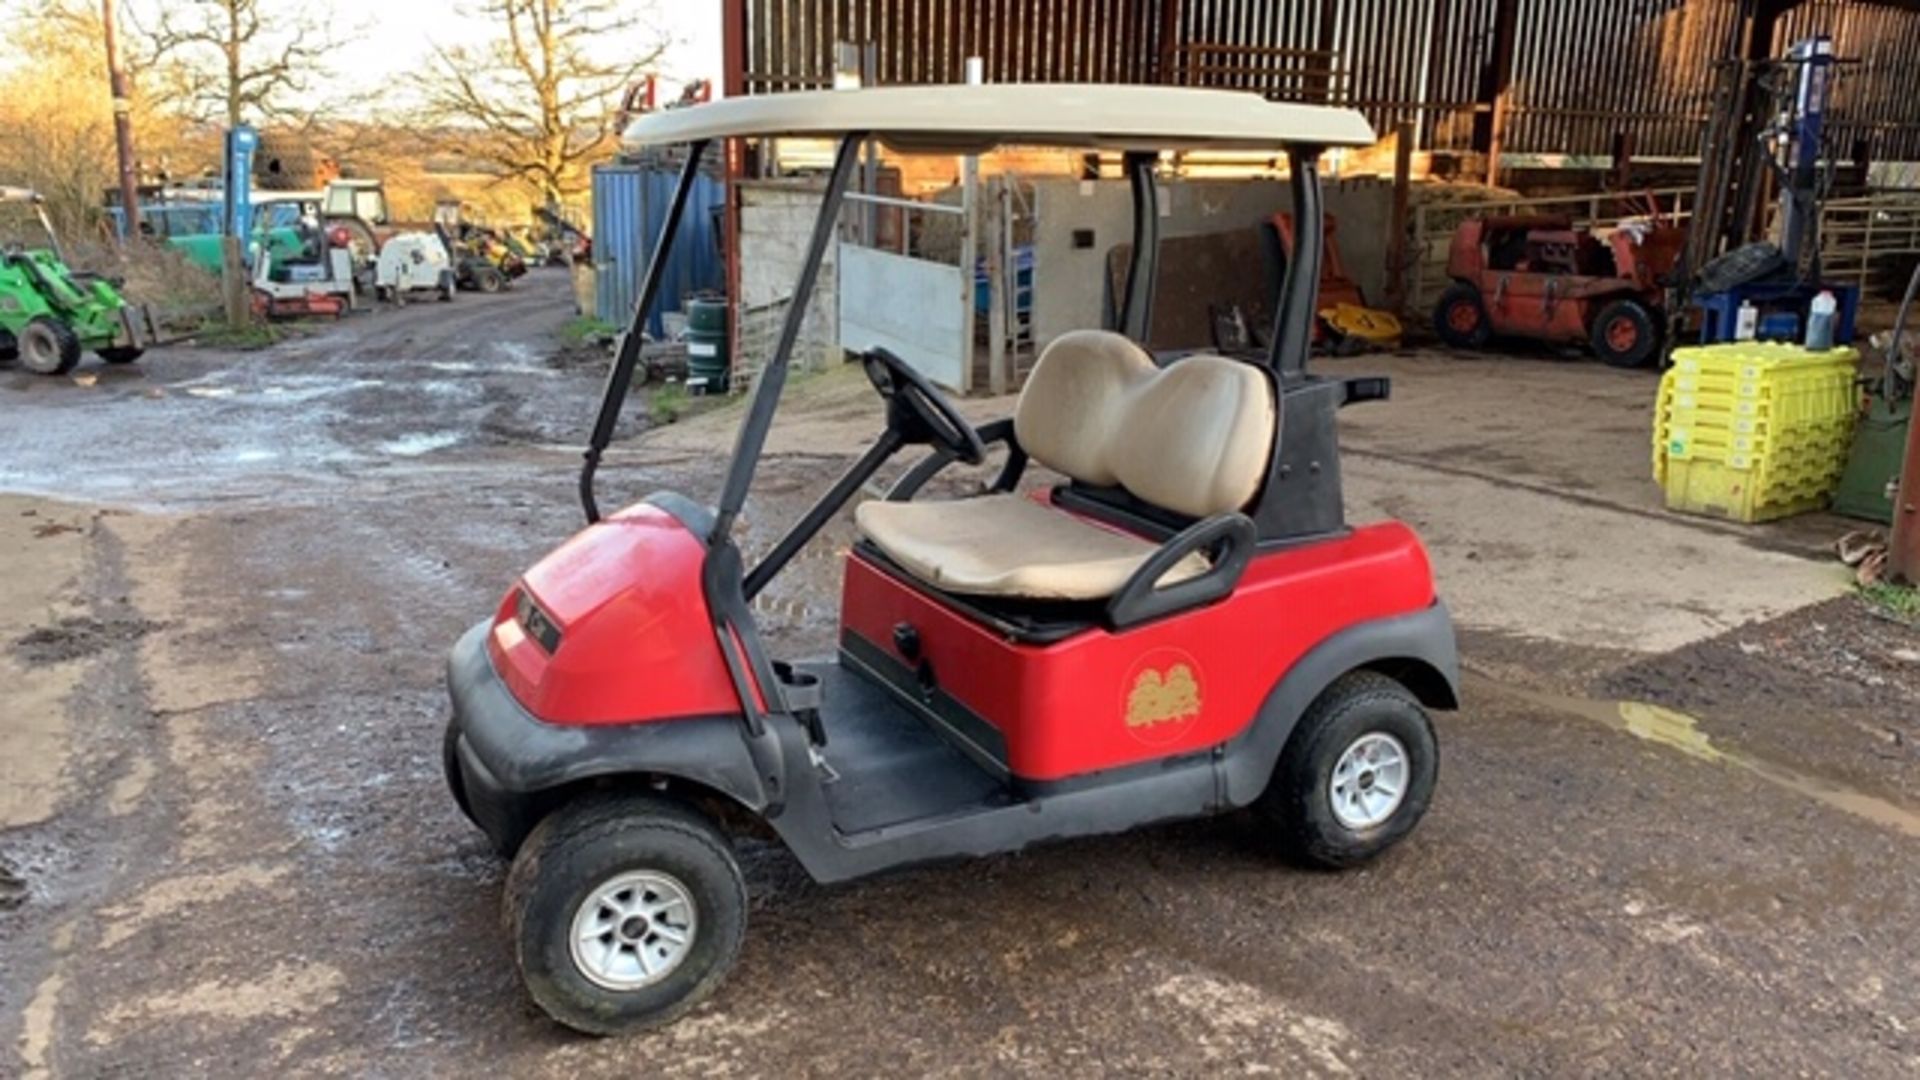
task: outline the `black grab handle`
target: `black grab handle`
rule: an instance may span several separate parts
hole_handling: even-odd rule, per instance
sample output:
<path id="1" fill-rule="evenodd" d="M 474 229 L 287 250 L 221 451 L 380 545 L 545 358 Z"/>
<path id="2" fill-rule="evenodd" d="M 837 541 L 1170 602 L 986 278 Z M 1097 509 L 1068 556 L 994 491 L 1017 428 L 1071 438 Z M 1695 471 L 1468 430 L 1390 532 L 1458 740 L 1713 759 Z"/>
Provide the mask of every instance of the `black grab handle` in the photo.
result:
<path id="1" fill-rule="evenodd" d="M 1252 559 L 1257 535 L 1252 519 L 1235 511 L 1205 518 L 1172 537 L 1146 560 L 1107 604 L 1106 622 L 1116 630 L 1214 602 L 1230 594 Z M 1156 583 L 1186 556 L 1200 551 L 1212 555 L 1212 568 L 1199 576 L 1161 588 Z"/>

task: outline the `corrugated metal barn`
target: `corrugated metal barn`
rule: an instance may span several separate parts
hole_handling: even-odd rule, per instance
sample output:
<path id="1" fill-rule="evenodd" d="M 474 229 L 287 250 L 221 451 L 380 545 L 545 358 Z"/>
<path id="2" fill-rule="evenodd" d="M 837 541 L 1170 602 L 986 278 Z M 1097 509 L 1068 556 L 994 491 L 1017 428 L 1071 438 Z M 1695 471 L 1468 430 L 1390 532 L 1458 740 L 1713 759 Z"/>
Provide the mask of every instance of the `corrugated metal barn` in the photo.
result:
<path id="1" fill-rule="evenodd" d="M 1794 38 L 1818 31 L 1832 34 L 1838 54 L 1858 61 L 1836 92 L 1832 133 L 1843 146 L 1859 144 L 1878 161 L 1920 158 L 1920 3 L 1848 0 L 1262 0 L 726 0 L 729 94 L 776 92 L 831 84 L 836 42 L 872 43 L 876 51 L 871 81 L 881 84 L 959 82 L 967 56 L 982 57 L 988 81 L 1168 82 L 1259 90 L 1277 98 L 1354 105 L 1383 132 L 1411 121 L 1421 149 L 1603 157 L 1626 138 L 1637 157 L 1692 158 L 1714 89 L 1717 60 L 1772 55 Z"/>
<path id="2" fill-rule="evenodd" d="M 1875 190 L 1911 176 L 1920 140 L 1920 0 L 1027 0 L 723 0 L 724 92 L 729 96 L 823 89 L 850 75 L 866 85 L 964 83 L 976 58 L 985 82 L 1147 83 L 1247 90 L 1280 100 L 1358 108 L 1387 143 L 1342 160 L 1328 197 L 1350 273 L 1377 305 L 1423 321 L 1447 284 L 1446 253 L 1456 225 L 1471 214 L 1524 213 L 1566 216 L 1574 227 L 1607 230 L 1646 212 L 1708 222 L 1703 238 L 1763 227 L 1765 215 L 1695 190 L 1709 118 L 1738 115 L 1743 146 L 1763 123 L 1749 96 L 1752 76 L 1802 38 L 1827 34 L 1843 65 L 1826 108 L 1824 142 L 1835 196 L 1821 210 L 1826 272 L 1866 290 L 1920 252 L 1920 196 Z M 976 272 L 1002 322 L 927 361 L 952 386 L 1008 386 L 1024 359 L 1060 331 L 1103 319 L 1107 267 L 1125 223 L 1124 183 L 1109 174 L 1007 156 L 914 176 L 905 162 L 873 164 L 909 202 L 858 192 L 868 246 L 878 211 L 888 256 L 929 275 L 925 308 L 971 307 Z M 1257 163 L 1179 161 L 1162 240 L 1198 253 L 1245 243 L 1284 202 L 1283 187 Z M 780 174 L 816 171 L 805 147 L 777 147 L 773 154 L 731 154 L 727 279 L 739 340 L 753 312 L 784 302 L 781 290 L 741 280 L 741 259 L 786 269 L 779 245 L 753 241 L 741 218 L 754 184 L 802 182 Z M 859 338 L 870 315 L 900 309 L 904 278 L 896 273 L 879 299 L 849 288 L 808 316 L 812 324 Z M 1196 298 L 1224 298 L 1249 282 L 1192 278 Z M 990 355 L 983 363 L 967 354 L 982 339 Z M 1234 304 L 1260 314 L 1261 296 Z M 947 210 L 959 211 L 941 244 Z M 792 197 L 786 188 L 754 198 Z"/>

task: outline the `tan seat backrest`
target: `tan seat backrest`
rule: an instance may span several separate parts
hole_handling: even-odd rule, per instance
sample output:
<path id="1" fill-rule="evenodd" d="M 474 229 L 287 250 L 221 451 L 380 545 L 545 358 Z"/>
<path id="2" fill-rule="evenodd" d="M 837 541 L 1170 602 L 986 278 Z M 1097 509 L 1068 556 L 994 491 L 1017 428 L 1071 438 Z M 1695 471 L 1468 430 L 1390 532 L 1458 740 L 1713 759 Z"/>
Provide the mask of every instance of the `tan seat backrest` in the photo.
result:
<path id="1" fill-rule="evenodd" d="M 1248 364 L 1213 355 L 1190 355 L 1161 370 L 1145 352 L 1123 335 L 1106 331 L 1075 331 L 1056 338 L 1044 351 L 1028 379 L 1015 411 L 1015 434 L 1021 446 L 1039 463 L 1089 485 L 1121 486 L 1147 503 L 1195 517 L 1242 509 L 1260 489 L 1274 441 L 1276 416 L 1271 387 L 1263 373 Z"/>

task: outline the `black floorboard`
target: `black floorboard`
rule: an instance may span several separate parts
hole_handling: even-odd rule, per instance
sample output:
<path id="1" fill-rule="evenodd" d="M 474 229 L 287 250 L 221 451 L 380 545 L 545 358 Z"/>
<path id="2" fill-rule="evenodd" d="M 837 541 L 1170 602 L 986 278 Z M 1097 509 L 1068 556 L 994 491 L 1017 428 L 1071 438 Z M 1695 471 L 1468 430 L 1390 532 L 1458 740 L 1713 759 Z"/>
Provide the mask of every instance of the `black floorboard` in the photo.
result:
<path id="1" fill-rule="evenodd" d="M 821 717 L 828 737 L 822 755 L 837 776 L 825 788 L 836 826 L 844 833 L 858 832 L 925 818 L 943 816 L 965 808 L 1003 802 L 1008 797 L 1005 785 L 967 758 L 884 689 L 861 674 L 831 661 L 798 665 L 821 680 L 822 696 Z"/>

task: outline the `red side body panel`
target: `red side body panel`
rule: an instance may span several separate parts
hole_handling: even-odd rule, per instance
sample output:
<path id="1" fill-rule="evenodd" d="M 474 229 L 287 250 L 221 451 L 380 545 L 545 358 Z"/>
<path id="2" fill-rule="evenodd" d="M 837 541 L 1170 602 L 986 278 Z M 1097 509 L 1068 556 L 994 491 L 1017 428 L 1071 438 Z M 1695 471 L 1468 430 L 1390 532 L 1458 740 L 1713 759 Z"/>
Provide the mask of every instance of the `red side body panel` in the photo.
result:
<path id="1" fill-rule="evenodd" d="M 843 599 L 843 627 L 897 658 L 892 629 L 903 621 L 914 626 L 942 689 L 1003 733 L 1011 772 L 1025 780 L 1046 781 L 1206 749 L 1240 734 L 1279 678 L 1310 648 L 1352 625 L 1422 610 L 1435 600 L 1428 557 L 1411 530 L 1394 522 L 1359 529 L 1347 536 L 1256 557 L 1233 595 L 1221 603 L 1118 633 L 1095 629 L 1044 647 L 1017 643 L 889 575 L 856 553 L 848 557 Z"/>
<path id="2" fill-rule="evenodd" d="M 494 664 L 514 697 L 535 716 L 548 723 L 589 725 L 739 713 L 739 704 L 722 657 L 700 583 L 704 544 L 666 511 L 643 504 L 627 509 L 583 530 L 535 565 L 501 603 L 488 645 Z M 561 646 L 551 658 L 514 619 L 515 592 L 524 587 L 561 633 Z"/>

